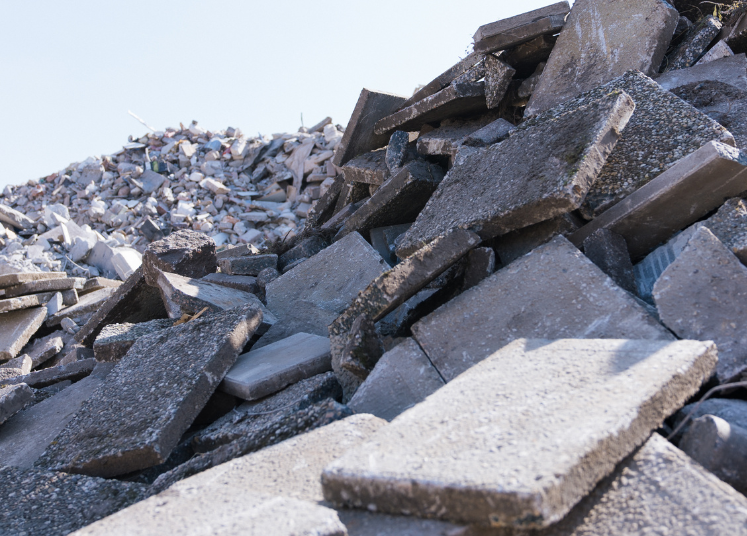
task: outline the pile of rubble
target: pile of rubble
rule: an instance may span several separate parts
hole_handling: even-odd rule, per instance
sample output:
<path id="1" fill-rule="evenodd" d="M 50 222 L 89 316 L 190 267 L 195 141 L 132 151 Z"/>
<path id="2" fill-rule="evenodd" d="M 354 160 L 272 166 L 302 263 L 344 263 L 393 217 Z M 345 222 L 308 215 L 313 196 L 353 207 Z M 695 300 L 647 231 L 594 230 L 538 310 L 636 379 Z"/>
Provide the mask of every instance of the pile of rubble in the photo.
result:
<path id="1" fill-rule="evenodd" d="M 17 271 L 0 276 L 0 475 L 0 526 L 5 534 L 137 534 L 418 535 L 747 534 L 747 402 L 743 401 L 747 363 L 747 203 L 747 132 L 742 111 L 747 104 L 747 10 L 735 4 L 701 17 L 697 2 L 577 0 L 572 9 L 566 1 L 478 28 L 473 53 L 408 98 L 364 89 L 344 134 L 329 122 L 286 138 L 247 141 L 234 131 L 209 135 L 196 128 L 153 135 L 113 159 L 76 166 L 41 185 L 14 190 L 4 199 L 27 214 L 0 207 L 13 227 L 7 242 L 52 271 Z M 98 222 L 82 219 L 118 188 L 156 197 L 109 205 Z M 93 275 L 101 243 L 124 282 Z M 68 200 L 32 197 L 34 188 Z"/>

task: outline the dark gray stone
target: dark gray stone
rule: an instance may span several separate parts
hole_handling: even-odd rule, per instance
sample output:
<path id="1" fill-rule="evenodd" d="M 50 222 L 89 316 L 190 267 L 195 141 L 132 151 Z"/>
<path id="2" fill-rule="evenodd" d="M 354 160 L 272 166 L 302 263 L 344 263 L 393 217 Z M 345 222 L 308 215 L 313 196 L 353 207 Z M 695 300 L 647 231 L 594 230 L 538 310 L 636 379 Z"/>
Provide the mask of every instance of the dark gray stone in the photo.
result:
<path id="1" fill-rule="evenodd" d="M 203 277 L 201 280 L 234 289 L 255 294 L 259 293 L 259 287 L 257 283 L 257 278 L 251 276 L 231 275 L 220 273 L 213 273 Z M 268 269 L 273 271 L 273 268 Z"/>
<path id="2" fill-rule="evenodd" d="M 566 15 L 570 12 L 570 6 L 567 0 L 513 17 L 481 26 L 474 35 L 474 50 L 478 52 L 493 52 L 508 49 L 532 40 L 541 35 L 558 33 L 564 28 Z"/>
<path id="3" fill-rule="evenodd" d="M 480 283 L 480 282 L 494 273 L 496 266 L 496 255 L 492 248 L 483 247 L 474 249 L 468 253 L 466 259 L 467 263 L 465 269 L 464 278 L 462 288 L 463 291 L 473 287 Z"/>
<path id="4" fill-rule="evenodd" d="M 383 227 L 370 230 L 370 237 L 371 243 L 374 248 L 387 262 L 390 266 L 394 266 L 397 261 L 395 253 L 395 240 L 406 232 L 412 224 L 409 223 L 391 226 Z"/>
<path id="5" fill-rule="evenodd" d="M 228 258 L 223 258 L 218 261 L 218 265 L 223 273 L 231 275 L 236 275 L 257 276 L 263 269 L 270 268 L 277 268 L 278 256 L 275 254 L 260 254 L 247 256 Z"/>
<path id="6" fill-rule="evenodd" d="M 344 177 L 339 175 L 334 182 L 324 194 L 313 204 L 308 213 L 304 230 L 309 231 L 320 227 L 330 219 L 334 215 L 336 206 L 345 182 Z"/>
<path id="7" fill-rule="evenodd" d="M 625 239 L 621 236 L 606 229 L 599 229 L 584 240 L 583 249 L 586 256 L 598 267 L 622 288 L 632 293 L 636 293 L 636 287 L 634 271 Z"/>
<path id="8" fill-rule="evenodd" d="M 353 322 L 348 334 L 348 340 L 341 353 L 339 367 L 362 380 L 366 379 L 384 353 L 384 345 L 373 321 L 366 314 L 360 314 Z"/>
<path id="9" fill-rule="evenodd" d="M 216 253 L 217 260 L 228 258 L 238 257 L 258 254 L 259 250 L 252 244 L 244 244 L 239 246 L 229 247 Z M 208 274 L 206 277 L 212 274 Z"/>
<path id="10" fill-rule="evenodd" d="M 350 183 L 346 182 L 342 187 L 335 211 L 336 213 L 341 211 L 345 207 L 358 202 L 368 197 L 370 192 L 369 185 L 365 183 L 350 182 Z"/>
<path id="11" fill-rule="evenodd" d="M 148 285 L 157 286 L 159 271 L 178 274 L 187 277 L 198 278 L 217 271 L 215 243 L 211 238 L 201 233 L 188 230 L 180 230 L 170 234 L 166 238 L 150 244 L 143 255 L 143 272 Z"/>
<path id="12" fill-rule="evenodd" d="M 494 248 L 501 262 L 504 266 L 525 255 L 536 248 L 548 242 L 558 235 L 568 236 L 581 227 L 584 221 L 572 213 L 568 213 L 506 234 L 494 240 Z"/>
<path id="13" fill-rule="evenodd" d="M 458 118 L 445 120 L 435 129 L 420 135 L 417 141 L 417 151 L 424 155 L 444 155 L 455 157 L 460 146 L 469 138 L 490 125 L 501 125 L 505 123 L 510 125 L 506 120 L 496 119 L 494 112 L 474 118 L 462 119 Z M 479 139 L 492 139 L 496 136 L 487 134 Z M 485 145 L 495 143 L 491 141 Z"/>
<path id="14" fill-rule="evenodd" d="M 336 233 L 358 209 L 366 203 L 371 198 L 367 197 L 356 203 L 350 203 L 344 207 L 327 221 L 326 223 L 321 226 L 321 230 L 331 233 Z"/>
<path id="15" fill-rule="evenodd" d="M 169 319 L 160 319 L 137 324 L 124 323 L 126 324 L 112 324 L 105 327 L 97 337 L 93 345 L 96 360 L 100 362 L 116 362 L 126 355 L 126 354 L 139 338 L 173 326 L 173 320 Z"/>
<path id="16" fill-rule="evenodd" d="M 666 72 L 691 67 L 702 57 L 713 40 L 718 35 L 722 28 L 721 22 L 710 14 L 702 19 L 690 29 L 681 42 L 665 59 L 663 72 Z"/>
<path id="17" fill-rule="evenodd" d="M 290 264 L 299 260 L 310 258 L 329 246 L 329 242 L 322 236 L 318 235 L 314 235 L 304 239 L 292 248 L 280 256 L 278 260 L 278 269 L 283 270 Z"/>
<path id="18" fill-rule="evenodd" d="M 18 384 L 0 388 L 0 424 L 4 423 L 14 415 L 23 409 L 28 405 L 34 402 L 35 395 L 33 390 L 25 383 Z"/>
<path id="19" fill-rule="evenodd" d="M 486 54 L 484 58 L 484 63 L 486 72 L 485 77 L 485 86 L 486 102 L 488 109 L 495 109 L 499 107 L 503 99 L 516 72 L 511 66 L 505 63 L 492 54 Z"/>
<path id="20" fill-rule="evenodd" d="M 386 155 L 387 149 L 378 149 L 358 156 L 347 162 L 341 169 L 347 183 L 351 183 L 356 182 L 360 183 L 380 185 L 389 177 L 389 171 L 386 164 Z"/>
<path id="21" fill-rule="evenodd" d="M 464 138 L 463 144 L 467 146 L 476 147 L 483 147 L 497 143 L 509 137 L 510 134 L 516 127 L 504 119 L 500 118 L 470 134 Z"/>
<path id="22" fill-rule="evenodd" d="M 72 362 L 68 364 L 51 367 L 36 371 L 0 382 L 0 385 L 12 385 L 24 383 L 33 388 L 42 388 L 60 382 L 69 380 L 74 381 L 78 381 L 92 373 L 97 365 L 97 361 L 92 358 Z"/>
<path id="23" fill-rule="evenodd" d="M 407 132 L 401 131 L 395 131 L 391 136 L 385 152 L 385 166 L 389 173 L 394 174 L 403 166 L 408 153 L 409 135 Z"/>

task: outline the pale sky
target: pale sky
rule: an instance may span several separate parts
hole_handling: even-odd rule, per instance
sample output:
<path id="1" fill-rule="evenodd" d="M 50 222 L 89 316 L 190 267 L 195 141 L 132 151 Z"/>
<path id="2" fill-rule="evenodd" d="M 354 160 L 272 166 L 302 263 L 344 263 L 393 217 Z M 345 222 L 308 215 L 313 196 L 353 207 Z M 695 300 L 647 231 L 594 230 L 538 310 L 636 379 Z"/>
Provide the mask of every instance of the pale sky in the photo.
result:
<path id="1" fill-rule="evenodd" d="M 157 130 L 196 120 L 210 131 L 236 126 L 249 135 L 294 132 L 302 124 L 310 126 L 328 116 L 345 127 L 363 87 L 409 96 L 417 85 L 425 84 L 466 55 L 478 26 L 551 4 L 556 0 L 384 0 L 364 2 L 354 0 L 278 1 L 223 0 L 219 2 L 188 0 L 32 0 L 22 1 L 0 0 L 0 51 L 3 71 L 0 93 L 0 187 L 46 176 L 86 157 L 116 152 L 131 135 L 140 136 L 149 131 L 126 113 L 131 110 Z"/>

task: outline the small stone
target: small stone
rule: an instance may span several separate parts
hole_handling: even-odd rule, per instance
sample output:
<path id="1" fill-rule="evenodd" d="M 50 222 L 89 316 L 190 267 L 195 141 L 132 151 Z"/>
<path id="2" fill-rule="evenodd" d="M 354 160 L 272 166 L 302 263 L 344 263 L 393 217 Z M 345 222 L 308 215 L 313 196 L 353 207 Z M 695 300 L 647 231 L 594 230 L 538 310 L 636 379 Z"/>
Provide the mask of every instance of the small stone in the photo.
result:
<path id="1" fill-rule="evenodd" d="M 117 248 L 111 259 L 112 264 L 119 277 L 124 281 L 140 267 L 142 263 L 142 256 L 138 251 L 131 248 Z"/>
<path id="2" fill-rule="evenodd" d="M 724 58 L 731 57 L 735 54 L 734 53 L 725 41 L 721 40 L 716 43 L 713 47 L 696 62 L 696 65 L 700 65 Z"/>
<path id="3" fill-rule="evenodd" d="M 217 267 L 215 248 L 215 242 L 201 233 L 185 230 L 181 230 L 173 233 L 162 240 L 150 244 L 143 256 L 143 272 L 148 285 L 157 286 L 158 270 L 192 278 L 198 278 L 216 271 Z"/>

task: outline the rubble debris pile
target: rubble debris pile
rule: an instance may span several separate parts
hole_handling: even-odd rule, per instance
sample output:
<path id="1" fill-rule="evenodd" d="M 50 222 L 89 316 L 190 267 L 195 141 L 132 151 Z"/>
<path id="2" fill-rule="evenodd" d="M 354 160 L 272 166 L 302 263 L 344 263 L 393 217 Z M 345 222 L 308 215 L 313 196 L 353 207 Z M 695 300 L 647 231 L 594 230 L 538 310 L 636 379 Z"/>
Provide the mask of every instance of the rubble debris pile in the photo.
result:
<path id="1" fill-rule="evenodd" d="M 292 134 L 247 137 L 238 129 L 210 132 L 193 123 L 133 139 L 114 155 L 92 158 L 22 187 L 6 187 L 0 199 L 0 491 L 1 534 L 246 534 L 352 536 L 511 536 L 747 533 L 747 209 L 747 4 L 652 0 L 575 0 L 485 24 L 474 34 L 473 51 L 408 97 L 363 89 L 346 128 L 326 120 Z"/>

